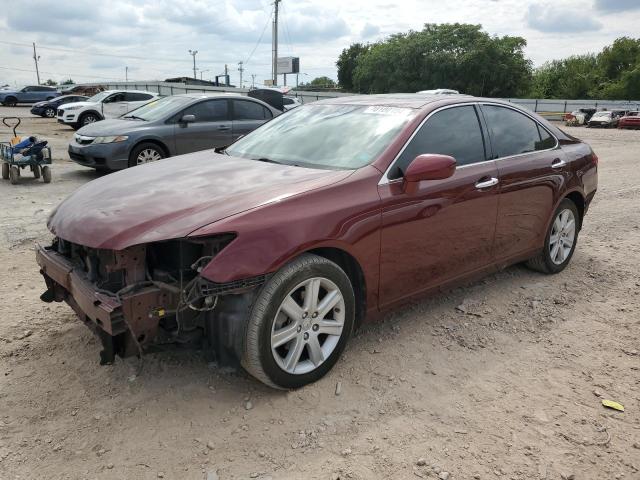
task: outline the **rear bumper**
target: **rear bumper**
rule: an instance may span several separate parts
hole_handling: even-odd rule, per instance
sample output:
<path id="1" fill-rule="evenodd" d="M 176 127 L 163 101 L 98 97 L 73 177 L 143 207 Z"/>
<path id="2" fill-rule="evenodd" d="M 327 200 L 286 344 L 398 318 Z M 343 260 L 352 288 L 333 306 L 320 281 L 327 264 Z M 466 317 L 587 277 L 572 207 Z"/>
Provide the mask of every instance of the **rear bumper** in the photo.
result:
<path id="1" fill-rule="evenodd" d="M 116 354 L 124 357 L 139 354 L 144 347 L 154 343 L 158 334 L 158 326 L 160 318 L 156 312 L 161 312 L 166 304 L 174 302 L 172 295 L 154 286 L 147 286 L 118 297 L 102 292 L 86 278 L 85 273 L 64 256 L 51 249 L 36 245 L 36 259 L 46 283 L 47 290 L 40 299 L 47 302 L 65 301 L 76 313 L 80 320 L 100 338 L 103 344 L 102 363 L 112 363 Z"/>

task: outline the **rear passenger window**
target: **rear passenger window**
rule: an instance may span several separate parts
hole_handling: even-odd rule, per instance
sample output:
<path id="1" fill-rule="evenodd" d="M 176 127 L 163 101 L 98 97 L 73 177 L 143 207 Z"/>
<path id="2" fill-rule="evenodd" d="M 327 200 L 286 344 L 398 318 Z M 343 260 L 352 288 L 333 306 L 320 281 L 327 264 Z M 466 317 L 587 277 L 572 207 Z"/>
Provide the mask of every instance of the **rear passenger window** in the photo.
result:
<path id="1" fill-rule="evenodd" d="M 483 105 L 482 108 L 491 137 L 494 157 L 499 158 L 547 149 L 555 146 L 555 139 L 545 130 L 539 127 L 537 123 L 527 116 L 509 108 L 497 106 Z"/>
<path id="2" fill-rule="evenodd" d="M 126 92 L 125 95 L 125 101 L 130 102 L 141 101 L 150 100 L 153 96 L 149 94 L 140 93 L 134 92 Z"/>
<path id="3" fill-rule="evenodd" d="M 242 100 L 234 100 L 234 120 L 263 120 L 272 118 L 271 112 L 261 104 L 255 102 Z"/>
<path id="4" fill-rule="evenodd" d="M 441 154 L 453 156 L 459 166 L 483 161 L 486 159 L 482 132 L 476 111 L 473 106 L 461 106 L 446 109 L 436 113 L 431 117 L 427 121 L 414 136 L 401 155 L 389 174 L 389 179 L 401 178 L 408 166 L 419 154 Z"/>

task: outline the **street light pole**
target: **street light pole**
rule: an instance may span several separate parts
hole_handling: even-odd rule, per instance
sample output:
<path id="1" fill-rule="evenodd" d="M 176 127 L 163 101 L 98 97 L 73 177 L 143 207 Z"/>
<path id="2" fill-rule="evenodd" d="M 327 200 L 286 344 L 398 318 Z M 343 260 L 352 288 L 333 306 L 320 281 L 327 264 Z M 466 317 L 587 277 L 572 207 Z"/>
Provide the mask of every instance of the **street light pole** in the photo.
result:
<path id="1" fill-rule="evenodd" d="M 37 55 L 36 50 L 36 46 L 34 41 L 33 44 L 33 57 L 35 64 L 36 71 L 37 77 L 37 84 L 40 85 L 40 79 L 39 75 L 38 60 L 41 58 Z"/>
<path id="2" fill-rule="evenodd" d="M 240 88 L 243 88 L 243 74 L 244 70 L 243 63 L 241 60 L 238 65 L 239 65 L 238 72 L 239 70 L 240 78 Z"/>
<path id="3" fill-rule="evenodd" d="M 272 41 L 273 45 L 272 58 L 272 77 L 273 85 L 276 86 L 278 82 L 277 79 L 277 75 L 278 43 L 278 15 L 279 3 L 283 0 L 274 0 L 274 18 L 272 30 Z"/>
<path id="4" fill-rule="evenodd" d="M 125 81 L 128 82 L 128 66 L 125 66 Z"/>
<path id="5" fill-rule="evenodd" d="M 189 54 L 192 55 L 193 59 L 193 78 L 196 79 L 197 79 L 196 68 L 196 54 L 199 52 L 196 50 L 189 50 Z"/>

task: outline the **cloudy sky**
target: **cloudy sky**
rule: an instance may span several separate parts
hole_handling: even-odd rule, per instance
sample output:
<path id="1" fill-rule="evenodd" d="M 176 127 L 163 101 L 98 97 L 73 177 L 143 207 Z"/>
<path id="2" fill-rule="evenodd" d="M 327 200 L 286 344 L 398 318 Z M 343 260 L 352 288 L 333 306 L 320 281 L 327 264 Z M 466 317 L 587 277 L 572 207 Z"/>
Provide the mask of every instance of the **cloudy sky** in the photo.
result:
<path id="1" fill-rule="evenodd" d="M 259 84 L 270 76 L 272 0 L 99 0 L 94 2 L 63 0 L 23 0 L 11 6 L 4 0 L 5 7 L 0 22 L 0 84 L 27 84 L 36 81 L 30 43 L 37 43 L 42 79 L 51 78 L 58 81 L 70 77 L 78 82 L 123 80 L 128 66 L 130 80 L 162 79 L 172 76 L 192 75 L 192 61 L 188 49 L 197 50 L 196 65 L 206 79 L 221 73 L 228 63 L 233 83 L 239 83 L 238 62 L 245 62 L 244 80 L 250 82 L 252 73 Z M 440 0 L 282 0 L 280 12 L 280 56 L 300 56 L 302 76 L 300 81 L 323 75 L 336 78 L 335 60 L 343 48 L 354 42 L 375 42 L 393 33 L 421 28 L 424 23 L 458 22 L 480 24 L 491 34 L 524 36 L 528 41 L 527 54 L 537 66 L 552 59 L 580 53 L 596 52 L 619 36 L 640 36 L 640 0 L 458 0 L 451 2 Z"/>

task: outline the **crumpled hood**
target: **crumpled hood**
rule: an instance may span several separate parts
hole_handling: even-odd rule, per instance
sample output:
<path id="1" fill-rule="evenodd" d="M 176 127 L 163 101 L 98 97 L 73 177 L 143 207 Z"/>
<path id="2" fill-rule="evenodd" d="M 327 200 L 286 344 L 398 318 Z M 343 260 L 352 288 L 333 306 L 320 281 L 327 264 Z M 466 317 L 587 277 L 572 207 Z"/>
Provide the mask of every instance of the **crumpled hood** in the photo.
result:
<path id="1" fill-rule="evenodd" d="M 171 158 L 121 171 L 92 181 L 81 187 L 60 204 L 49 217 L 48 226 L 52 233 L 68 241 L 90 247 L 119 250 L 138 244 L 183 237 L 199 228 L 238 213 L 284 199 L 314 189 L 335 183 L 348 177 L 353 172 L 314 169 L 268 163 L 217 154 L 212 149 L 191 154 Z"/>
<path id="2" fill-rule="evenodd" d="M 147 127 L 150 123 L 148 122 L 132 120 L 112 119 L 108 119 L 89 124 L 79 129 L 77 133 L 83 135 L 95 137 L 96 136 L 110 136 L 123 135 L 133 131 Z"/>

